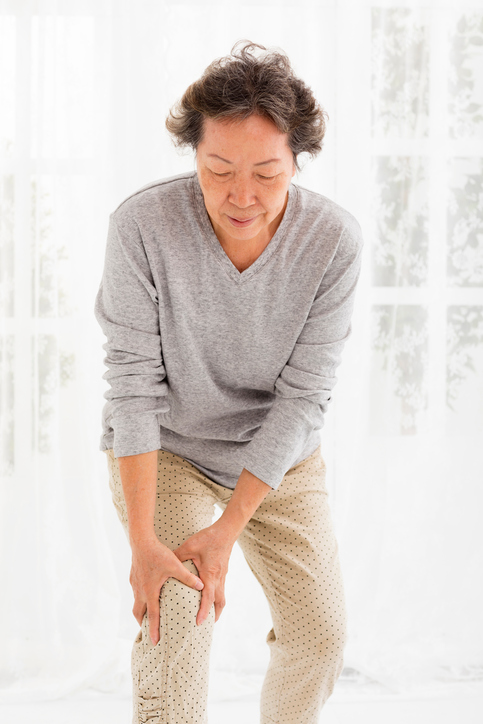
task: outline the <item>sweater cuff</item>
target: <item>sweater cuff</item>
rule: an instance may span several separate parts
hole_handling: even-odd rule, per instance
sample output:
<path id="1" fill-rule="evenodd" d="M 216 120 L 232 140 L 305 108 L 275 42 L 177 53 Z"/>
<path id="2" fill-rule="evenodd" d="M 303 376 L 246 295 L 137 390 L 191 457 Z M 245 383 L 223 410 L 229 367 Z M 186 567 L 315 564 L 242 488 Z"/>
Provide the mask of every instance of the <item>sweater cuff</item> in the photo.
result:
<path id="1" fill-rule="evenodd" d="M 279 487 L 286 473 L 292 466 L 302 452 L 313 429 L 321 429 L 324 421 L 324 411 L 321 405 L 313 402 L 306 398 L 285 398 L 277 396 L 259 430 L 254 437 L 244 449 L 241 458 L 241 463 L 243 467 L 275 490 Z"/>
<path id="2" fill-rule="evenodd" d="M 121 457 L 140 454 L 160 449 L 161 442 L 160 427 L 156 413 L 150 412 L 136 414 L 122 415 L 115 416 L 111 419 L 110 424 L 114 431 L 114 443 L 113 448 L 115 457 Z"/>

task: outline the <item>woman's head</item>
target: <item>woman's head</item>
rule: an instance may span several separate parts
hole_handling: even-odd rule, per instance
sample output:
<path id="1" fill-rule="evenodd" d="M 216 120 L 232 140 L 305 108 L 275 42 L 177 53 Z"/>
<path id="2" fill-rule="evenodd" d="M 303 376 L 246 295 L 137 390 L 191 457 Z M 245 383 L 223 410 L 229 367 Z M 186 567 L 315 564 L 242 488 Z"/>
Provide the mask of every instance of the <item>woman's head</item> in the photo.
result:
<path id="1" fill-rule="evenodd" d="M 281 133 L 287 134 L 287 143 L 292 153 L 294 165 L 299 171 L 298 159 L 299 153 L 307 153 L 313 158 L 321 151 L 327 115 L 317 102 L 310 88 L 294 74 L 287 56 L 282 52 L 269 51 L 263 46 L 243 40 L 234 45 L 230 55 L 213 61 L 206 69 L 201 77 L 189 86 L 182 97 L 170 112 L 166 120 L 166 126 L 176 146 L 190 146 L 195 152 L 204 136 L 205 119 L 222 120 L 243 120 L 252 115 L 257 115 L 270 119 Z M 255 47 L 267 52 L 258 57 L 251 52 Z"/>
<path id="2" fill-rule="evenodd" d="M 205 119 L 203 140 L 198 144 L 196 155 L 198 180 L 203 194 L 205 206 L 215 233 L 223 246 L 240 250 L 243 246 L 245 251 L 264 248 L 276 231 L 284 214 L 288 198 L 288 188 L 296 171 L 291 150 L 287 144 L 287 134 L 280 132 L 271 120 L 256 113 L 244 119 Z"/>

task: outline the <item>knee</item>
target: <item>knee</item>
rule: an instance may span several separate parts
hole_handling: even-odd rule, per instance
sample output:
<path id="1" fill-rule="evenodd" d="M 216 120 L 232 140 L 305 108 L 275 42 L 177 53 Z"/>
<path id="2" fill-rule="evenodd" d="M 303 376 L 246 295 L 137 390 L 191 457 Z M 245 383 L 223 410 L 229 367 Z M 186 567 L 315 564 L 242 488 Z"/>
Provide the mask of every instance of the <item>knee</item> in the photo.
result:
<path id="1" fill-rule="evenodd" d="M 196 625 L 196 618 L 201 602 L 201 592 L 183 583 L 176 578 L 171 577 L 166 580 L 161 590 L 160 599 L 161 609 L 165 609 L 168 618 L 176 617 L 180 626 L 187 627 Z M 191 560 L 183 562 L 183 565 L 191 572 L 198 575 L 196 567 Z"/>
<path id="2" fill-rule="evenodd" d="M 335 662 L 336 661 L 342 660 L 346 641 L 345 633 L 341 629 L 329 632 L 327 630 L 323 630 L 317 638 L 315 645 L 315 652 L 318 659 Z"/>
<path id="3" fill-rule="evenodd" d="M 329 614 L 322 618 L 312 619 L 312 624 L 309 628 L 308 642 L 308 646 L 312 654 L 316 659 L 328 662 L 330 661 L 335 662 L 342 660 L 345 647 L 347 640 L 347 622 L 345 616 Z"/>

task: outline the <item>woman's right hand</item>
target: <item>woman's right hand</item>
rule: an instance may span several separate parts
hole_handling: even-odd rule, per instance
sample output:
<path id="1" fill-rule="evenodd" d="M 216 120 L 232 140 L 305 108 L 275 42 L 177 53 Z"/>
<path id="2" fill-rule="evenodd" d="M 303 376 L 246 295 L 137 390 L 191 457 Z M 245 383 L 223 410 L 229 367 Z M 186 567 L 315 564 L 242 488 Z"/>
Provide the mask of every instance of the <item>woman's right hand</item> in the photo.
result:
<path id="1" fill-rule="evenodd" d="M 154 646 L 159 642 L 159 621 L 160 617 L 159 598 L 161 589 L 167 579 L 173 577 L 195 590 L 202 590 L 204 586 L 203 582 L 195 575 L 188 570 L 178 558 L 166 545 L 162 544 L 154 534 L 154 538 L 149 538 L 135 543 L 131 542 L 132 558 L 132 563 L 129 581 L 132 587 L 135 599 L 133 609 L 133 614 L 140 626 L 147 609 L 149 631 Z"/>

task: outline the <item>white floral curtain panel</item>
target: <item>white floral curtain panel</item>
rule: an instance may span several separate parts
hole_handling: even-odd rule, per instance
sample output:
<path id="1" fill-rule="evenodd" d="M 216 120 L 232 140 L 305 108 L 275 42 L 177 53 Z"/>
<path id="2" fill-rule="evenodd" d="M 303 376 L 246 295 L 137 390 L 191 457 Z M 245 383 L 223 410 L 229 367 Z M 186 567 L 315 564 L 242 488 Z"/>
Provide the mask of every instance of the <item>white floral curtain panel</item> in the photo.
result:
<path id="1" fill-rule="evenodd" d="M 1 493 L 0 702 L 50 699 L 86 690 L 130 696 L 129 655 L 138 627 L 131 613 L 130 552 L 109 498 L 105 457 L 98 449 L 104 390 L 103 337 L 93 317 L 93 306 L 102 271 L 108 215 L 123 198 L 146 182 L 194 168 L 193 156 L 176 154 L 164 129 L 166 111 L 213 58 L 227 54 L 238 38 L 284 49 L 330 115 L 329 129 L 322 157 L 307 164 L 295 182 L 323 193 L 349 209 L 362 224 L 366 246 L 352 329 L 321 438 L 348 600 L 350 638 L 334 699 L 399 692 L 443 694 L 459 683 L 473 690 L 483 684 L 482 506 L 483 494 L 483 4 L 419 2 L 273 2 L 218 4 L 136 1 L 17 2 L 0 0 L 0 409 Z M 271 626 L 268 605 L 236 546 L 226 583 L 227 605 L 215 630 L 210 682 L 212 699 L 257 695 L 268 660 L 265 637 Z"/>

